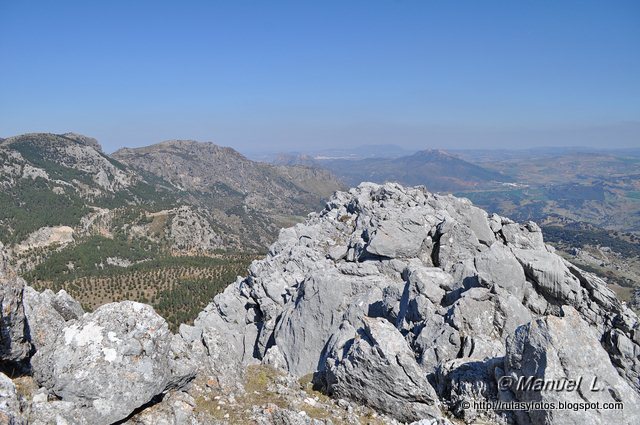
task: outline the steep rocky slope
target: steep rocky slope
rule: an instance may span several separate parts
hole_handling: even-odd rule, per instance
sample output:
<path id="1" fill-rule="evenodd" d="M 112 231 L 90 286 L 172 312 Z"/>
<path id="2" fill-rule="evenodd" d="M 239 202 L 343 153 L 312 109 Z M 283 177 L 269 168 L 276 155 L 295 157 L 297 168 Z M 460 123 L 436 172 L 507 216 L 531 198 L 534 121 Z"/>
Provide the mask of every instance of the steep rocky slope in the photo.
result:
<path id="1" fill-rule="evenodd" d="M 104 154 L 94 139 L 72 134 L 57 135 L 51 134 L 27 134 L 6 139 L 0 145 L 0 158 L 2 165 L 0 169 L 0 200 L 4 204 L 0 216 L 0 240 L 9 245 L 18 245 L 25 242 L 18 250 L 25 251 L 31 248 L 44 248 L 47 244 L 47 239 L 38 234 L 39 229 L 54 228 L 44 231 L 49 234 L 61 226 L 72 227 L 75 234 L 88 233 L 123 212 L 143 203 L 151 210 L 176 203 L 176 196 L 162 186 L 161 180 L 146 178 Z"/>
<path id="2" fill-rule="evenodd" d="M 147 171 L 172 183 L 175 187 L 192 193 L 198 204 L 218 211 L 216 218 L 228 225 L 235 224 L 247 238 L 257 240 L 266 245 L 281 226 L 290 223 L 288 217 L 304 215 L 320 206 L 341 184 L 328 172 L 301 166 L 293 167 L 278 167 L 249 160 L 235 150 L 210 143 L 175 140 L 161 143 L 142 148 L 127 148 L 116 151 L 112 156 L 135 169 Z M 239 218 L 234 220 L 231 216 Z"/>
<path id="3" fill-rule="evenodd" d="M 252 423 L 320 424 L 337 423 L 405 423 L 421 420 L 420 424 L 474 423 L 557 424 L 636 424 L 640 419 L 640 331 L 637 316 L 617 300 L 601 279 L 566 262 L 545 244 L 538 225 L 491 216 L 462 199 L 394 185 L 362 184 L 357 188 L 335 194 L 322 212 L 311 215 L 305 223 L 283 230 L 265 259 L 252 263 L 248 276 L 233 283 L 200 314 L 193 326 L 182 325 L 177 336 L 167 331 L 165 323 L 146 305 L 128 302 L 110 304 L 86 315 L 63 293 L 37 293 L 29 288 L 2 290 L 12 315 L 2 322 L 3 330 L 18 346 L 30 344 L 31 350 L 17 350 L 4 359 L 21 363 L 36 382 L 30 385 L 1 378 L 0 413 L 18 423 L 47 423 L 61 417 L 69 423 L 105 424 L 120 421 L 137 424 Z M 574 390 L 556 391 L 521 382 L 557 383 L 576 380 Z M 553 409 L 561 403 L 572 403 L 569 409 Z"/>
<path id="4" fill-rule="evenodd" d="M 141 148 L 123 148 L 113 153 L 113 158 L 139 169 L 146 170 L 164 178 L 182 189 L 208 193 L 223 189 L 244 194 L 254 194 L 256 205 L 262 204 L 279 207 L 288 206 L 295 212 L 306 202 L 320 202 L 319 196 L 330 196 L 335 189 L 326 187 L 333 180 L 334 187 L 339 184 L 329 173 L 304 167 L 274 167 L 268 164 L 249 160 L 234 149 L 213 144 L 186 140 L 173 140 Z M 315 179 L 315 187 L 304 188 L 296 186 L 305 169 L 310 171 L 307 175 Z M 298 205 L 294 205 L 293 200 L 298 200 Z"/>
<path id="5" fill-rule="evenodd" d="M 34 133 L 13 137 L 4 140 L 0 146 L 2 148 L 4 175 L 8 179 L 3 186 L 10 187 L 16 184 L 21 177 L 28 177 L 35 181 L 38 177 L 57 186 L 59 192 L 64 192 L 65 186 L 74 190 L 84 197 L 92 199 L 128 189 L 143 179 L 111 159 L 103 152 L 95 139 L 70 133 L 59 135 Z"/>

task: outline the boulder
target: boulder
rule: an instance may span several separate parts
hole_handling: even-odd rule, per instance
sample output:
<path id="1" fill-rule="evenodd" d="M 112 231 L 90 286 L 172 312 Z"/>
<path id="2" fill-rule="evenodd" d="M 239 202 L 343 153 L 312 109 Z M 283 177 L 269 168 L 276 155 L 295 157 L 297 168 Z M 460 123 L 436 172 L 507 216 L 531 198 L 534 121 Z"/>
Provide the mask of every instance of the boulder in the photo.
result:
<path id="1" fill-rule="evenodd" d="M 56 296 L 51 290 L 46 290 L 41 293 L 31 287 L 27 286 L 24 291 L 24 308 L 30 332 L 31 341 L 36 351 L 40 351 L 43 347 L 54 343 L 56 339 L 66 324 L 67 319 L 55 308 L 54 303 Z M 79 317 L 74 315 L 72 309 L 61 308 L 70 320 L 76 319 Z M 64 295 L 60 298 L 66 299 Z"/>
<path id="2" fill-rule="evenodd" d="M 400 332 L 389 322 L 382 318 L 370 319 L 365 317 L 363 329 L 356 333 L 354 328 L 345 323 L 330 342 L 325 377 L 328 392 L 334 396 L 356 400 L 391 415 L 401 421 L 413 421 L 425 418 L 436 418 L 441 416 L 437 406 L 437 395 L 416 362 L 412 351 Z"/>
<path id="3" fill-rule="evenodd" d="M 428 229 L 425 225 L 426 223 L 423 216 L 419 210 L 413 209 L 403 210 L 399 216 L 394 216 L 393 219 L 382 221 L 372 234 L 370 241 L 366 249 L 368 253 L 379 256 L 393 258 L 416 257 L 420 252 L 423 243 L 427 237 Z"/>
<path id="4" fill-rule="evenodd" d="M 80 303 L 74 299 L 63 289 L 62 289 L 52 298 L 51 303 L 54 309 L 61 315 L 63 319 L 67 321 L 69 320 L 78 319 L 84 315 L 84 310 Z"/>
<path id="5" fill-rule="evenodd" d="M 277 328 L 274 333 L 275 337 L 275 343 L 279 348 L 285 358 L 289 371 L 295 375 L 301 376 L 318 370 L 320 354 L 330 336 L 337 328 L 341 322 L 343 314 L 347 309 L 352 290 L 350 280 L 339 275 L 326 275 L 311 278 L 302 282 L 296 301 L 290 308 L 285 310 Z"/>
<path id="6" fill-rule="evenodd" d="M 81 319 L 66 324 L 53 343 L 41 347 L 34 357 L 32 363 L 36 378 L 63 401 L 73 403 L 75 408 L 80 409 L 83 422 L 93 424 L 109 424 L 124 419 L 136 409 L 151 402 L 169 390 L 182 387 L 194 377 L 195 369 L 186 356 L 186 346 L 181 338 L 171 334 L 165 321 L 150 306 L 128 301 L 103 305 L 93 313 L 84 315 Z"/>
<path id="7" fill-rule="evenodd" d="M 489 400 L 497 400 L 498 387 L 495 378 L 495 369 L 503 365 L 503 357 L 486 360 L 474 358 L 453 359 L 440 364 L 435 372 L 436 388 L 441 399 L 446 400 L 447 407 L 454 415 L 462 419 L 467 423 L 486 422 L 501 423 L 499 415 L 489 410 L 475 410 L 472 404 Z"/>
<path id="8" fill-rule="evenodd" d="M 480 243 L 475 233 L 466 225 L 451 218 L 447 218 L 439 224 L 435 230 L 436 240 L 437 240 L 436 249 L 433 256 L 436 258 L 436 265 L 447 272 L 451 272 L 454 266 L 465 259 L 473 256 L 482 251 L 483 247 Z"/>
<path id="9" fill-rule="evenodd" d="M 555 254 L 545 251 L 514 248 L 513 252 L 515 256 L 521 264 L 524 269 L 526 275 L 537 285 L 536 289 L 544 296 L 561 304 L 569 304 L 577 307 L 582 300 L 582 291 L 579 279 L 566 267 L 562 258 Z"/>
<path id="10" fill-rule="evenodd" d="M 530 221 L 523 224 L 515 223 L 509 219 L 501 218 L 500 232 L 507 245 L 514 248 L 521 249 L 546 250 L 541 229 L 536 223 Z"/>
<path id="11" fill-rule="evenodd" d="M 415 337 L 413 340 L 412 346 L 416 353 L 419 364 L 427 374 L 433 373 L 437 365 L 450 359 L 456 358 L 461 351 L 463 339 L 458 331 L 446 322 L 441 315 L 435 315 L 425 320 L 419 325 L 414 328 Z"/>
<path id="12" fill-rule="evenodd" d="M 478 275 L 479 283 L 483 286 L 490 288 L 496 286 L 501 288 L 513 295 L 521 302 L 524 298 L 525 292 L 527 285 L 524 270 L 509 248 L 505 247 L 502 243 L 497 242 L 492 244 L 488 250 L 485 250 L 474 257 L 474 265 Z"/>
<path id="13" fill-rule="evenodd" d="M 618 372 L 611 362 L 608 355 L 597 338 L 593 329 L 582 319 L 577 311 L 569 306 L 563 306 L 562 311 L 563 317 L 549 316 L 535 320 L 518 328 L 508 341 L 503 374 L 498 382 L 518 401 L 527 402 L 554 403 L 557 408 L 562 403 L 569 407 L 563 410 L 551 408 L 519 412 L 518 423 L 533 424 L 577 424 L 584 425 L 610 423 L 630 425 L 640 423 L 640 396 Z M 624 408 L 606 409 L 604 403 L 622 403 Z M 534 386 L 533 382 L 538 382 L 538 387 Z"/>
<path id="14" fill-rule="evenodd" d="M 11 379 L 4 374 L 0 372 L 0 423 L 8 425 L 26 425 L 27 422 L 23 419 L 20 413 L 21 409 L 20 402 L 15 386 Z"/>

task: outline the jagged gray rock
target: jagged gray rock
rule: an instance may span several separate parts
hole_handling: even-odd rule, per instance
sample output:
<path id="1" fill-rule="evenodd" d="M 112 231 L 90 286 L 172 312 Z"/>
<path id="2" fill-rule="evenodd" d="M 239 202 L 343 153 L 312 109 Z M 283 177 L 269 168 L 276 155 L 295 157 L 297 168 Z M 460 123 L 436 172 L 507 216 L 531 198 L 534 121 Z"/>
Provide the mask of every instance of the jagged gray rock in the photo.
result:
<path id="1" fill-rule="evenodd" d="M 194 375 L 195 370 L 187 358 L 186 347 L 182 339 L 169 332 L 166 322 L 147 305 L 128 301 L 104 305 L 95 311 L 65 325 L 53 343 L 40 347 L 32 360 L 35 376 L 42 384 L 63 401 L 74 403 L 76 411 L 80 409 L 84 424 L 109 424 L 125 418 L 137 408 L 151 402 L 153 398 L 171 389 L 183 387 Z"/>
<path id="2" fill-rule="evenodd" d="M 22 418 L 20 414 L 21 408 L 16 388 L 11 379 L 4 374 L 0 372 L 0 423 L 8 425 L 22 425 L 27 423 Z"/>
<path id="3" fill-rule="evenodd" d="M 25 285 L 24 280 L 17 276 L 9 265 L 7 255 L 2 244 L 0 242 L 0 362 L 5 361 L 17 363 L 25 360 L 31 352 L 31 345 L 28 339 L 28 329 L 26 323 L 23 304 L 22 295 Z"/>
<path id="4" fill-rule="evenodd" d="M 439 417 L 440 413 L 436 406 L 437 396 L 416 362 L 412 351 L 400 332 L 389 322 L 381 318 L 373 319 L 365 318 L 363 332 L 359 333 L 346 322 L 338 334 L 329 344 L 325 378 L 328 392 L 334 396 L 351 398 L 392 415 L 402 421 L 414 421 L 424 418 Z"/>
<path id="5" fill-rule="evenodd" d="M 498 387 L 494 378 L 496 368 L 502 366 L 503 362 L 501 357 L 483 360 L 468 358 L 458 358 L 441 363 L 437 366 L 435 379 L 437 383 L 436 387 L 439 397 L 447 403 L 448 407 L 455 415 L 460 417 L 467 423 L 472 423 L 481 417 L 484 421 L 493 422 L 502 419 L 493 412 L 474 409 L 472 403 L 488 400 L 496 400 L 498 396 Z"/>
<path id="6" fill-rule="evenodd" d="M 79 302 L 74 299 L 62 288 L 54 297 L 52 300 L 52 305 L 55 310 L 66 320 L 70 320 L 77 319 L 81 318 L 84 314 L 84 310 Z"/>
<path id="7" fill-rule="evenodd" d="M 253 262 L 247 278 L 238 280 L 205 309 L 193 326 L 204 330 L 212 325 L 229 340 L 244 364 L 261 359 L 267 364 L 280 364 L 297 376 L 315 371 L 327 388 L 343 397 L 365 401 L 404 419 L 421 415 L 415 403 L 405 403 L 402 408 L 389 407 L 413 398 L 411 391 L 389 397 L 385 359 L 411 355 L 411 378 L 421 382 L 437 378 L 445 409 L 469 421 L 476 414 L 461 412 L 458 402 L 470 397 L 496 399 L 494 370 L 502 370 L 508 338 L 523 326 L 545 316 L 562 316 L 563 306 L 572 305 L 593 332 L 609 363 L 636 392 L 640 390 L 640 334 L 636 315 L 620 303 L 600 279 L 566 262 L 544 243 L 540 228 L 533 222 L 519 224 L 495 214 L 491 216 L 462 199 L 431 194 L 420 188 L 404 188 L 395 184 L 378 185 L 365 183 L 347 193 L 337 193 L 320 214 L 311 214 L 307 222 L 282 231 L 264 260 Z M 393 341 L 401 339 L 405 344 L 382 345 L 370 335 L 373 322 L 375 328 L 394 329 Z M 487 412 L 485 417 L 510 422 L 515 418 L 507 412 Z M 371 383 L 363 393 L 364 375 Z"/>
<path id="8" fill-rule="evenodd" d="M 414 209 L 408 209 L 398 216 L 391 216 L 386 219 L 384 218 L 372 234 L 366 249 L 369 253 L 380 256 L 392 258 L 414 257 L 418 255 L 423 243 L 427 237 L 427 229 L 425 225 L 425 218 L 415 206 Z"/>
<path id="9" fill-rule="evenodd" d="M 640 417 L 640 396 L 619 374 L 611 363 L 607 353 L 599 342 L 596 334 L 572 307 L 564 306 L 562 310 L 563 317 L 547 316 L 520 327 L 508 341 L 504 375 L 509 378 L 511 391 L 519 401 L 530 402 L 555 403 L 558 407 L 560 402 L 571 403 L 576 406 L 587 403 L 594 406 L 599 402 L 600 408 L 534 410 L 519 412 L 518 422 L 522 424 L 579 424 L 584 425 L 608 423 L 625 424 L 637 424 Z M 517 384 L 530 377 L 534 377 L 544 382 L 556 383 L 565 380 L 573 380 L 578 381 L 575 389 L 561 391 L 549 390 L 541 391 Z M 614 403 L 621 402 L 625 405 L 623 409 L 611 409 L 603 408 L 604 403 Z"/>
<path id="10" fill-rule="evenodd" d="M 23 300 L 25 313 L 30 333 L 30 339 L 36 350 L 40 351 L 44 346 L 52 344 L 60 333 L 66 322 L 80 318 L 84 313 L 81 305 L 67 294 L 66 291 L 62 290 L 55 294 L 50 290 L 46 290 L 40 293 L 31 287 L 26 286 L 24 292 Z"/>

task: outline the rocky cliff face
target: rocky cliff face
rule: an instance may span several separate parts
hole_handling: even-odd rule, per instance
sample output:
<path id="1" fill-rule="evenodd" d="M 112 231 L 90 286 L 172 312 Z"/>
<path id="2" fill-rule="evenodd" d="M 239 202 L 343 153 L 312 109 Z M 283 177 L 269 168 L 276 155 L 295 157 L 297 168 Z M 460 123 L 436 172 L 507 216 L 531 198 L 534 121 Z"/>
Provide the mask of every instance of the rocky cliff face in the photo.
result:
<path id="1" fill-rule="evenodd" d="M 30 395 L 20 395 L 11 381 L 0 377 L 0 414 L 18 423 L 49 423 L 61 418 L 69 423 L 191 424 L 196 423 L 357 423 L 367 416 L 370 423 L 462 423 L 563 424 L 638 423 L 640 419 L 640 334 L 637 316 L 614 297 L 599 278 L 581 270 L 556 255 L 534 223 L 520 224 L 499 216 L 490 216 L 463 199 L 430 194 L 422 188 L 366 184 L 335 195 L 322 212 L 310 215 L 305 223 L 283 230 L 265 259 L 252 263 L 248 276 L 233 283 L 202 312 L 193 326 L 182 325 L 178 335 L 169 333 L 163 320 L 145 305 L 128 302 L 110 304 L 86 315 L 63 294 L 11 291 L 15 314 L 1 323 L 16 342 L 34 347 L 11 355 L 28 363 L 36 382 Z M 515 410 L 506 403 L 537 403 L 538 407 Z M 575 388 L 558 391 L 548 386 L 575 381 Z M 329 398 L 302 385 L 310 380 Z M 571 403 L 569 410 L 552 409 L 560 403 Z M 603 403 L 619 403 L 616 410 L 606 410 Z M 20 334 L 21 319 L 30 332 Z"/>
<path id="2" fill-rule="evenodd" d="M 14 177 L 22 177 L 27 176 L 34 180 L 39 176 L 61 190 L 74 190 L 86 197 L 95 197 L 127 189 L 142 179 L 138 176 L 114 162 L 102 152 L 99 144 L 95 139 L 71 133 L 60 135 L 38 133 L 18 136 L 5 139 L 0 146 L 0 153 L 10 159 L 7 165 L 16 171 L 22 170 L 22 174 L 16 173 L 10 173 Z"/>
<path id="3" fill-rule="evenodd" d="M 497 215 L 490 216 L 463 199 L 430 194 L 419 188 L 407 189 L 394 185 L 364 184 L 346 193 L 338 193 L 321 213 L 312 215 L 306 223 L 282 231 L 266 259 L 252 264 L 249 276 L 234 283 L 199 316 L 194 325 L 206 332 L 215 329 L 244 362 L 261 361 L 282 366 L 296 376 L 315 373 L 316 382 L 332 395 L 358 400 L 405 422 L 446 412 L 470 422 L 481 416 L 488 420 L 527 423 L 561 423 L 561 414 L 549 413 L 515 415 L 510 410 L 462 408 L 473 401 L 518 401 L 547 400 L 548 393 L 522 391 L 516 384 L 498 387 L 498 382 L 517 382 L 518 376 L 549 379 L 598 377 L 610 390 L 595 393 L 587 390 L 550 394 L 557 399 L 570 400 L 579 393 L 582 401 L 624 401 L 624 411 L 587 411 L 581 416 L 588 422 L 599 423 L 607 418 L 630 424 L 639 419 L 640 336 L 637 317 L 616 299 L 603 281 L 563 260 L 544 244 L 542 233 L 534 223 L 519 224 Z"/>

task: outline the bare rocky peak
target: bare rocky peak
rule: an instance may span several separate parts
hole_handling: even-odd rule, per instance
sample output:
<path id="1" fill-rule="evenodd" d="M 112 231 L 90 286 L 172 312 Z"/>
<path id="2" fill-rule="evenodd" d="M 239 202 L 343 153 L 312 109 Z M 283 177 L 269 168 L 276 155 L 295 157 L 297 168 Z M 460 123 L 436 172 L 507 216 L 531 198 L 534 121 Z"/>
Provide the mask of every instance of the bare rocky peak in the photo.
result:
<path id="1" fill-rule="evenodd" d="M 340 187 L 340 183 L 327 172 L 303 167 L 278 167 L 268 164 L 250 160 L 231 148 L 218 146 L 214 144 L 191 141 L 169 141 L 141 148 L 127 148 L 116 151 L 113 157 L 128 165 L 160 176 L 181 189 L 206 193 L 220 193 L 226 196 L 243 196 L 244 204 L 249 210 L 268 211 L 278 210 L 280 214 L 287 211 L 296 214 L 301 214 L 310 207 L 314 208 L 319 205 L 321 199 L 328 196 Z"/>
<path id="2" fill-rule="evenodd" d="M 213 157 L 220 157 L 224 158 L 229 156 L 241 160 L 250 161 L 232 148 L 217 145 L 211 142 L 201 142 L 193 140 L 175 140 L 169 140 L 143 147 L 135 148 L 122 148 L 114 152 L 114 156 L 129 157 L 139 155 L 164 153 L 169 154 L 173 153 L 180 154 L 202 154 Z"/>
<path id="3" fill-rule="evenodd" d="M 172 140 L 141 148 L 126 148 L 115 151 L 113 157 L 125 163 L 152 172 L 184 187 L 193 190 L 210 191 L 212 186 L 222 183 L 227 185 L 234 190 L 244 193 L 265 189 L 269 186 L 279 186 L 286 190 L 288 185 L 297 183 L 293 181 L 286 181 L 285 177 L 292 177 L 280 174 L 279 169 L 268 164 L 250 160 L 232 148 L 219 146 L 213 143 L 206 143 L 189 140 Z M 318 171 L 315 172 L 325 177 L 330 173 Z"/>
<path id="4" fill-rule="evenodd" d="M 73 140 L 77 142 L 93 148 L 98 151 L 102 151 L 102 148 L 97 139 L 79 134 L 71 132 L 62 134 L 63 137 Z"/>
<path id="5" fill-rule="evenodd" d="M 16 174 L 32 178 L 41 177 L 46 180 L 54 180 L 63 185 L 72 185 L 84 196 L 99 196 L 105 193 L 112 193 L 125 189 L 140 180 L 139 176 L 127 170 L 104 154 L 96 139 L 72 133 L 68 133 L 61 135 L 45 133 L 32 133 L 7 138 L 0 146 L 11 156 L 11 163 L 18 165 L 9 171 L 8 167 L 5 172 Z M 66 171 L 65 169 L 77 171 L 82 174 Z"/>
<path id="6" fill-rule="evenodd" d="M 39 387 L 32 400 L 21 400 L 12 384 L 1 378 L 0 407 L 18 422 L 49 423 L 60 417 L 70 423 L 227 423 L 229 416 L 220 417 L 230 403 L 246 414 L 240 423 L 327 424 L 344 416 L 332 416 L 335 406 L 344 406 L 347 413 L 362 405 L 374 410 L 381 423 L 449 424 L 456 423 L 547 425 L 616 423 L 630 425 L 640 423 L 640 327 L 637 316 L 621 303 L 599 278 L 576 267 L 555 254 L 534 222 L 518 223 L 474 207 L 468 200 L 429 193 L 424 189 L 366 183 L 346 192 L 338 192 L 320 213 L 311 214 L 306 222 L 281 231 L 265 259 L 253 262 L 247 276 L 228 286 L 199 316 L 193 326 L 181 325 L 179 335 L 169 333 L 163 320 L 147 306 L 131 302 L 113 303 L 85 315 L 64 294 L 38 293 L 29 288 L 15 298 L 25 304 L 23 317 L 28 325 L 35 354 L 26 356 Z M 267 394 L 242 385 L 260 365 L 280 370 L 270 396 L 278 399 L 279 405 L 249 395 Z M 623 403 L 624 409 L 553 410 L 547 406 L 560 403 Z M 581 381 L 575 391 L 544 391 L 518 383 L 533 381 L 544 382 Z M 317 387 L 333 398 L 307 400 L 296 379 L 311 375 Z M 543 407 L 520 411 L 472 407 L 486 402 L 542 403 Z M 298 413 L 313 405 L 326 414 L 321 420 Z M 218 406 L 208 415 L 200 402 Z M 212 394 L 234 394 L 217 403 Z M 595 378 L 602 391 L 589 389 Z M 345 423 L 359 423 L 358 417 L 350 417 Z"/>
<path id="7" fill-rule="evenodd" d="M 37 141 L 53 143 L 75 143 L 90 147 L 101 153 L 102 149 L 97 139 L 72 132 L 62 134 L 42 133 L 29 133 L 17 136 L 10 137 L 6 139 L 0 139 L 0 144 L 8 145 L 27 142 L 25 141 Z"/>
<path id="8" fill-rule="evenodd" d="M 242 181 L 254 176 L 247 175 L 247 171 L 255 171 L 254 163 L 231 148 L 223 147 L 210 143 L 206 143 L 187 140 L 171 140 L 140 148 L 123 148 L 113 153 L 113 157 L 127 164 L 161 176 L 174 183 L 186 189 L 193 190 L 209 191 L 211 186 L 217 183 L 229 184 L 235 189 L 241 189 Z"/>
<path id="9" fill-rule="evenodd" d="M 520 224 L 474 207 L 468 200 L 428 193 L 424 188 L 406 188 L 393 184 L 378 185 L 368 183 L 334 196 L 321 213 L 312 215 L 307 222 L 282 231 L 267 258 L 253 263 L 248 274 L 215 298 L 194 324 L 205 335 L 216 335 L 231 359 L 277 365 L 300 377 L 313 372 L 317 383 L 335 397 L 357 400 L 405 422 L 450 414 L 470 423 L 565 424 L 572 413 L 523 414 L 466 408 L 467 403 L 505 401 L 572 401 L 605 402 L 624 401 L 625 411 L 592 411 L 580 416 L 585 423 L 611 422 L 633 424 L 640 419 L 640 328 L 636 314 L 620 303 L 602 280 L 565 261 L 544 243 L 540 228 L 533 222 Z M 583 375 L 585 382 L 594 378 L 606 383 L 609 392 L 590 392 L 581 386 L 580 393 L 541 393 L 514 385 L 520 379 L 577 379 Z"/>

